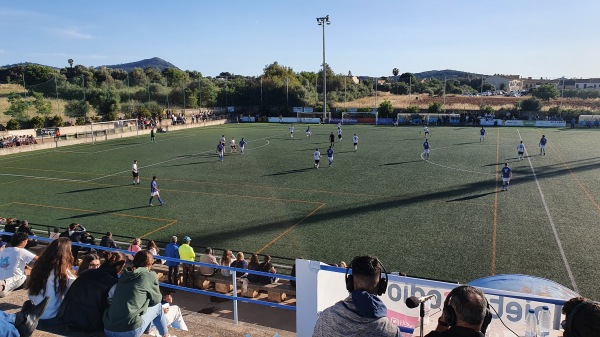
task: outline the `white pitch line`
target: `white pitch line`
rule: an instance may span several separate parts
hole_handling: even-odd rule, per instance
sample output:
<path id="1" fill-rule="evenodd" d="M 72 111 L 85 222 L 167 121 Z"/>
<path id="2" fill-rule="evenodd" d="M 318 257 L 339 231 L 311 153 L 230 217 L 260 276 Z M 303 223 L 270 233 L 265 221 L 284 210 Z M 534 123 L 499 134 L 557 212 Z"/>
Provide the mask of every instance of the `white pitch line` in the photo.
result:
<path id="1" fill-rule="evenodd" d="M 112 147 L 108 149 L 95 151 L 93 152 L 83 152 L 67 150 L 54 150 L 54 152 L 62 152 L 84 154 L 94 154 L 118 150 L 125 148 L 136 146 L 139 146 L 149 144 L 145 142 L 134 144 L 120 146 L 116 147 Z M 188 135 L 190 136 L 186 136 L 176 137 L 160 140 L 160 142 L 164 142 L 174 140 L 185 138 L 193 137 L 195 135 Z M 94 146 L 92 145 L 88 144 L 88 146 Z"/>
<path id="2" fill-rule="evenodd" d="M 545 197 L 542 190 L 530 158 L 527 152 L 527 147 L 525 153 L 537 186 L 540 196 L 548 218 L 557 244 L 563 261 L 574 290 L 575 292 L 579 293 L 579 290 L 575 280 L 569 264 L 561 242 L 557 232 L 556 227 L 551 214 L 548 206 L 546 202 Z M 519 130 L 517 129 L 519 135 L 520 141 L 522 138 Z"/>
<path id="3" fill-rule="evenodd" d="M 73 182 L 85 183 L 85 181 L 81 180 L 68 179 L 58 178 L 46 177 L 34 176 L 15 174 L 10 174 L 0 173 L 0 176 L 6 176 L 19 177 L 35 179 L 46 180 L 62 181 Z"/>

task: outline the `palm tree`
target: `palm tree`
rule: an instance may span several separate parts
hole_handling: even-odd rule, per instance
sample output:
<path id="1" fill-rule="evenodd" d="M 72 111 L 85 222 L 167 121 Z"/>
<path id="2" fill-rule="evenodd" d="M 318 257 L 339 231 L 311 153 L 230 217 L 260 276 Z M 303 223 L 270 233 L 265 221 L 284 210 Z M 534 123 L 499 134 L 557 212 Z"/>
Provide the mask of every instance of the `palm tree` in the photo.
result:
<path id="1" fill-rule="evenodd" d="M 392 72 L 395 78 L 396 82 L 396 89 L 398 95 L 398 79 L 397 77 L 399 73 L 399 69 L 397 68 L 393 68 Z"/>
<path id="2" fill-rule="evenodd" d="M 69 62 L 71 69 L 73 66 L 74 60 L 72 59 L 68 59 L 68 64 Z"/>

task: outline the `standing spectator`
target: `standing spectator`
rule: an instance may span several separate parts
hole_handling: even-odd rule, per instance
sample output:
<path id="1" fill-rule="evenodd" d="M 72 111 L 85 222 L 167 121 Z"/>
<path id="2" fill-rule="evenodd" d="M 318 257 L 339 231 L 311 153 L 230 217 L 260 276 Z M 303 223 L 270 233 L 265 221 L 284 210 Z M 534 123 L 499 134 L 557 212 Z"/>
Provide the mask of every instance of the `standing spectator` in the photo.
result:
<path id="1" fill-rule="evenodd" d="M 100 245 L 101 246 L 111 248 L 117 248 L 117 247 L 114 240 L 112 238 L 112 234 L 109 230 L 109 232 L 107 232 L 105 236 L 101 238 Z"/>
<path id="2" fill-rule="evenodd" d="M 166 265 L 168 266 L 168 273 L 167 282 L 170 284 L 178 285 L 179 275 L 179 262 L 173 261 L 166 261 Z M 180 259 L 179 250 L 179 246 L 177 243 L 178 239 L 177 236 L 172 236 L 171 241 L 165 248 L 165 256 L 171 258 Z"/>
<path id="3" fill-rule="evenodd" d="M 57 318 L 58 310 L 65 294 L 75 279 L 75 276 L 72 270 L 74 259 L 71 250 L 71 243 L 69 239 L 65 238 L 60 238 L 51 242 L 34 264 L 27 284 L 29 299 L 36 305 L 42 302 L 45 296 L 49 298 L 47 307 L 40 319 L 40 324 L 55 325 L 59 323 Z"/>
<path id="4" fill-rule="evenodd" d="M 195 254 L 194 250 L 190 245 L 191 238 L 188 235 L 183 238 L 184 243 L 180 246 L 178 250 L 179 254 L 181 260 L 188 261 L 195 261 Z M 183 285 L 189 287 L 194 287 L 195 283 L 195 270 L 194 265 L 190 264 L 185 264 L 184 262 L 183 267 Z"/>
<path id="5" fill-rule="evenodd" d="M 37 259 L 37 256 L 25 249 L 28 241 L 28 237 L 26 233 L 17 233 L 11 237 L 11 246 L 5 249 L 0 252 L 0 298 L 5 297 L 7 294 L 20 287 L 24 284 L 27 278 L 25 271 L 26 265 Z"/>
<path id="6" fill-rule="evenodd" d="M 331 337 L 371 336 L 376 337 L 380 336 L 385 337 L 389 336 L 396 337 L 400 336 L 399 328 L 387 319 L 387 308 L 378 296 L 385 293 L 387 282 L 387 274 L 384 279 L 381 264 L 377 258 L 369 256 L 355 257 L 350 264 L 352 275 L 346 275 L 346 288 L 350 293 L 347 298 L 324 310 L 318 318 L 314 328 L 313 337 L 325 336 Z"/>
<path id="7" fill-rule="evenodd" d="M 233 254 L 231 250 L 226 250 L 225 252 L 224 250 L 220 263 L 221 266 L 227 266 L 227 267 L 231 266 L 231 265 L 233 261 Z M 221 275 L 228 277 L 231 276 L 231 270 L 221 269 Z"/>
<path id="8" fill-rule="evenodd" d="M 137 252 L 133 261 L 133 267 L 125 271 L 116 285 L 112 302 L 103 315 L 104 331 L 107 337 L 140 337 L 150 326 L 152 322 L 162 337 L 169 337 L 167 318 L 164 314 L 161 303 L 162 297 L 160 291 L 158 278 L 155 272 L 151 271 L 154 260 L 150 252 L 145 250 Z"/>
<path id="9" fill-rule="evenodd" d="M 135 253 L 136 253 L 140 251 L 141 249 L 141 240 L 140 238 L 136 238 L 134 239 L 133 239 L 130 245 L 127 249 L 129 251 L 134 253 L 134 254 L 129 254 L 128 256 L 129 260 L 133 260 Z"/>
<path id="10" fill-rule="evenodd" d="M 59 238 L 60 236 L 59 230 L 60 231 L 58 227 L 54 227 L 52 232 L 49 234 L 49 238 L 52 240 L 55 240 Z"/>
<path id="11" fill-rule="evenodd" d="M 59 318 L 73 330 L 90 332 L 95 331 L 102 331 L 103 327 L 102 316 L 104 312 L 109 306 L 108 299 L 109 290 L 118 282 L 118 277 L 124 269 L 126 261 L 126 257 L 123 253 L 106 251 L 104 254 L 104 263 L 95 269 L 89 269 L 84 273 L 80 273 L 67 292 L 59 310 Z"/>
<path id="12" fill-rule="evenodd" d="M 213 254 L 212 248 L 208 247 L 205 250 L 205 254 L 201 255 L 199 262 L 210 264 L 213 264 L 218 266 L 219 264 L 216 259 L 216 258 Z M 204 276 L 211 276 L 215 274 L 217 270 L 217 268 L 210 267 L 204 266 L 200 266 L 199 269 L 200 269 L 200 273 Z"/>

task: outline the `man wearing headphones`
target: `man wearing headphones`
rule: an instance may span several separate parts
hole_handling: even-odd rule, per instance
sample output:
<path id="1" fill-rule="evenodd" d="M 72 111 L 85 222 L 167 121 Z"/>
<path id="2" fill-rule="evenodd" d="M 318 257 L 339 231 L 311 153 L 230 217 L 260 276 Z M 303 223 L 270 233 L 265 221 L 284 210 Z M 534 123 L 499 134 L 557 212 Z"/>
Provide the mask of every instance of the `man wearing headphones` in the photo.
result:
<path id="1" fill-rule="evenodd" d="M 442 316 L 439 318 L 436 330 L 429 333 L 424 337 L 484 337 L 487 327 L 491 321 L 491 315 L 487 300 L 482 291 L 477 288 L 470 286 L 460 286 L 453 289 L 447 297 L 445 301 Z"/>
<path id="2" fill-rule="evenodd" d="M 349 337 L 354 336 L 391 337 L 400 337 L 399 328 L 387 319 L 387 308 L 378 296 L 384 294 L 387 288 L 387 274 L 384 267 L 377 258 L 370 256 L 354 257 L 346 272 L 346 289 L 351 293 L 347 298 L 324 310 L 320 315 L 314 328 L 313 337 Z"/>
<path id="3" fill-rule="evenodd" d="M 564 330 L 563 337 L 595 337 L 600 335 L 600 303 L 591 301 L 581 297 L 577 297 L 571 299 L 564 304 L 562 310 L 566 317 L 566 318 L 561 324 Z"/>

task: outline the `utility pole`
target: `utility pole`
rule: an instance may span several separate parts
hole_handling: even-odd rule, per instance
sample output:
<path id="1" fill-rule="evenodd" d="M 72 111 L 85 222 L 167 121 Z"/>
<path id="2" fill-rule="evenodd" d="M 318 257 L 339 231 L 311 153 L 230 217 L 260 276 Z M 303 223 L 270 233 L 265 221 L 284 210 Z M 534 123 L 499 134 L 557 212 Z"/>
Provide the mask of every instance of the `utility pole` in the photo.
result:
<path id="1" fill-rule="evenodd" d="M 319 26 L 322 26 L 323 42 L 323 91 L 324 95 L 323 110 L 323 117 L 325 120 L 326 116 L 327 103 L 326 88 L 326 71 L 325 48 L 325 25 L 329 25 L 330 23 L 329 19 L 329 15 L 326 15 L 328 16 L 316 18 L 317 22 Z"/>

